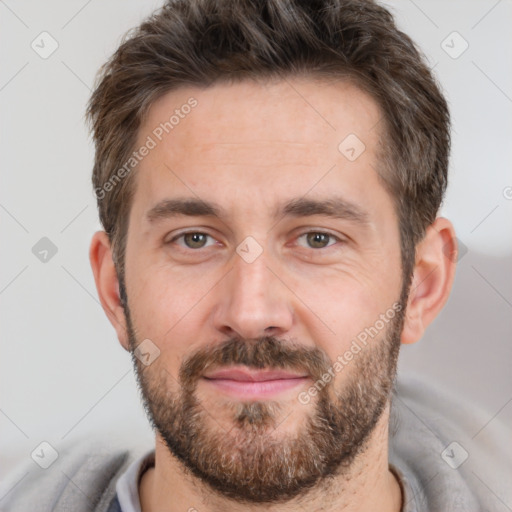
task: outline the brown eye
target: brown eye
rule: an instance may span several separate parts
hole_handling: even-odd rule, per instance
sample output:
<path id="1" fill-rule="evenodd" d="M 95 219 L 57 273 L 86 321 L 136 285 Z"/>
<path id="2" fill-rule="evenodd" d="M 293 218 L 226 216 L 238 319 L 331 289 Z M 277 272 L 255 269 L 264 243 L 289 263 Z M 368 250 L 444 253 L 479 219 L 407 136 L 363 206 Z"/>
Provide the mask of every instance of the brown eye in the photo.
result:
<path id="1" fill-rule="evenodd" d="M 322 249 L 332 245 L 338 240 L 335 236 L 329 233 L 321 232 L 316 232 L 312 231 L 304 234 L 298 237 L 299 239 L 305 237 L 308 248 L 318 249 Z M 329 242 L 332 240 L 331 244 Z"/>
<path id="2" fill-rule="evenodd" d="M 194 232 L 190 232 L 182 233 L 169 240 L 166 244 L 173 244 L 175 243 L 179 246 L 185 249 L 201 249 L 209 246 L 215 244 L 215 240 L 212 236 L 202 232 Z M 207 242 L 209 238 L 211 241 Z"/>
<path id="3" fill-rule="evenodd" d="M 201 233 L 187 233 L 182 235 L 185 243 L 187 247 L 194 249 L 198 249 L 205 246 L 208 235 Z"/>
<path id="4" fill-rule="evenodd" d="M 316 248 L 321 248 L 326 247 L 330 237 L 327 234 L 323 233 L 308 233 L 307 236 L 307 240 L 311 247 Z"/>

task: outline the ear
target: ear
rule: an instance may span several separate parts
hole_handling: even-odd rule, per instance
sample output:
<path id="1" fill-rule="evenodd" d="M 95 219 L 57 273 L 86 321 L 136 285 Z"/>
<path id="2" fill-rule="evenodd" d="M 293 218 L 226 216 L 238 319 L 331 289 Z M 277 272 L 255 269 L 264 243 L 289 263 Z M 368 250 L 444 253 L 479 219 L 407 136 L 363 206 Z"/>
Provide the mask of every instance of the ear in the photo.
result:
<path id="1" fill-rule="evenodd" d="M 452 223 L 445 218 L 439 217 L 427 228 L 425 236 L 416 248 L 416 260 L 412 282 L 408 299 L 403 331 L 401 337 L 401 342 L 405 344 L 416 342 L 422 337 L 427 327 L 434 319 L 444 306 L 450 294 L 455 275 L 457 256 L 458 252 L 457 241 Z"/>
<path id="2" fill-rule="evenodd" d="M 123 307 L 119 295 L 119 284 L 116 270 L 114 265 L 110 243 L 108 236 L 105 231 L 98 231 L 93 236 L 90 247 L 89 256 L 97 290 L 101 304 L 109 320 L 115 329 L 120 343 L 128 351 L 130 350 L 126 326 L 126 320 Z"/>

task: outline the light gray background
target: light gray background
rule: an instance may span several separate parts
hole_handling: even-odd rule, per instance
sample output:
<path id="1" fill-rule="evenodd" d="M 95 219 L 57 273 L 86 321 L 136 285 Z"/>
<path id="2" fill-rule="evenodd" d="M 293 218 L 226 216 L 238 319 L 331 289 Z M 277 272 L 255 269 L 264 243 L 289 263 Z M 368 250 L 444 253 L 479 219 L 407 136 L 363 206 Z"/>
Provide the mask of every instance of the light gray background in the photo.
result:
<path id="1" fill-rule="evenodd" d="M 0 53 L 1 162 L 0 213 L 2 233 L 0 279 L 1 322 L 0 395 L 0 479 L 19 461 L 28 459 L 36 446 L 46 440 L 58 450 L 63 442 L 101 432 L 114 433 L 127 442 L 151 442 L 152 435 L 140 402 L 128 354 L 122 349 L 99 304 L 88 259 L 90 237 L 99 227 L 90 179 L 94 151 L 82 118 L 97 69 L 119 44 L 121 36 L 161 2 L 126 0 L 78 0 L 28 1 L 0 0 Z M 471 400 L 486 411 L 489 421 L 512 421 L 511 343 L 512 283 L 511 275 L 512 233 L 512 4 L 510 0 L 449 1 L 403 0 L 389 3 L 401 27 L 415 39 L 427 55 L 450 102 L 454 128 L 449 190 L 441 213 L 451 219 L 467 251 L 460 261 L 453 292 L 448 304 L 419 343 L 402 348 L 399 373 L 422 377 Z M 42 59 L 30 46 L 43 30 L 49 32 L 60 46 L 48 59 Z M 46 264 L 36 259 L 31 248 L 43 237 L 49 237 L 59 250 Z M 443 51 L 442 42 L 457 51 L 462 43 L 452 32 L 457 31 L 470 46 L 456 60 Z"/>

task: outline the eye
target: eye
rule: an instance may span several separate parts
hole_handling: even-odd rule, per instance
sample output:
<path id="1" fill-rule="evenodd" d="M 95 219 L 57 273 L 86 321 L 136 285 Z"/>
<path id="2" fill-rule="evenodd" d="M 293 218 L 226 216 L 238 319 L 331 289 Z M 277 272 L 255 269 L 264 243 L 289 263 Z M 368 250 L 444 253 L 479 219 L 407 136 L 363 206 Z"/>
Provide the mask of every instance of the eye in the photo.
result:
<path id="1" fill-rule="evenodd" d="M 214 239 L 209 235 L 205 233 L 199 232 L 185 232 L 187 233 L 182 233 L 171 239 L 168 243 L 173 243 L 178 240 L 183 239 L 184 245 L 180 243 L 178 245 L 185 248 L 192 249 L 201 249 L 208 246 L 206 243 L 208 238 Z"/>
<path id="2" fill-rule="evenodd" d="M 318 249 L 322 249 L 333 245 L 336 241 L 340 242 L 341 240 L 330 233 L 319 231 L 310 231 L 299 236 L 298 239 L 305 237 L 306 242 L 309 248 Z M 333 243 L 328 243 L 330 238 Z"/>

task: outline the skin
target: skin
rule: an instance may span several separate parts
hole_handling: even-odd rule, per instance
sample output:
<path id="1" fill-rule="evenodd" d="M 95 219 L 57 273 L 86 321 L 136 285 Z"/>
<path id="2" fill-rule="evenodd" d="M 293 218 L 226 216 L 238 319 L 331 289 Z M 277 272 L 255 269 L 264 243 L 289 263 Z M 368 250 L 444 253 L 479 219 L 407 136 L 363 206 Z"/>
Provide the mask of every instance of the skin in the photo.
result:
<path id="1" fill-rule="evenodd" d="M 176 392 L 180 366 L 184 359 L 209 344 L 215 345 L 234 335 L 247 340 L 270 334 L 282 339 L 293 339 L 306 348 L 318 348 L 333 361 L 350 348 L 351 340 L 388 310 L 400 295 L 402 284 L 398 222 L 392 199 L 379 180 L 377 147 L 381 128 L 379 108 L 372 98 L 348 83 L 325 84 L 298 78 L 264 85 L 251 82 L 218 85 L 205 89 L 187 87 L 168 93 L 153 104 L 138 134 L 138 148 L 156 127 L 193 96 L 199 104 L 139 162 L 128 233 L 126 255 L 126 287 L 132 322 L 139 341 L 149 338 L 160 348 L 160 356 L 147 371 L 168 371 L 168 391 Z M 367 449 L 354 460 L 348 473 L 338 476 L 330 492 L 313 489 L 307 497 L 308 509 L 328 511 L 400 511 L 401 502 L 400 486 L 388 467 L 389 403 L 369 438 Z M 446 218 L 437 217 L 418 246 L 414 273 L 399 341 L 410 344 L 421 338 L 425 329 L 444 306 L 453 283 L 457 248 L 453 226 Z M 206 489 L 197 478 L 187 474 L 156 432 L 155 468 L 145 473 L 139 489 L 142 511 L 170 510 L 231 511 L 252 510 L 302 511 L 304 503 L 293 500 L 278 504 L 241 504 Z M 100 301 L 124 349 L 130 350 L 125 313 L 119 300 L 119 285 L 108 238 L 102 230 L 94 234 L 89 252 Z M 294 198 L 327 199 L 335 193 L 357 205 L 368 217 L 365 227 L 352 220 L 317 216 L 273 218 L 275 206 Z M 222 218 L 180 216 L 150 223 L 145 215 L 160 200 L 181 197 L 194 197 L 220 204 L 227 212 Z M 280 394 L 284 421 L 274 433 L 276 437 L 296 434 L 314 405 L 299 404 L 296 391 Z M 225 427 L 232 427 L 226 398 L 200 382 L 197 391 L 209 414 Z M 352 132 L 362 140 L 367 148 L 353 163 L 340 153 L 337 146 Z M 250 264 L 243 260 L 234 249 L 248 236 L 253 237 L 264 252 Z M 210 234 L 206 248 L 188 249 L 183 238 L 165 244 L 185 230 Z M 327 231 L 334 236 L 324 248 L 308 246 L 307 232 Z M 336 374 L 332 386 L 340 390 L 358 374 L 355 364 Z"/>

